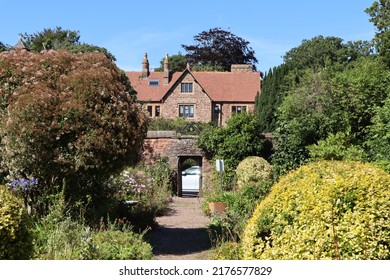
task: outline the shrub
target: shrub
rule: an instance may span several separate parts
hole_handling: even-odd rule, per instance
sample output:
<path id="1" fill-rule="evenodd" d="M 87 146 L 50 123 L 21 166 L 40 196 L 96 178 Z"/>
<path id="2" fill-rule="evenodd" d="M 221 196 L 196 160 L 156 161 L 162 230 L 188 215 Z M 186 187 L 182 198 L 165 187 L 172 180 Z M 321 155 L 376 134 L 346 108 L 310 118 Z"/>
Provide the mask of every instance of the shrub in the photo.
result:
<path id="1" fill-rule="evenodd" d="M 95 259 L 104 260 L 150 260 L 153 258 L 152 247 L 147 243 L 143 239 L 143 234 L 136 234 L 130 228 L 126 228 L 126 227 L 121 230 L 116 229 L 112 229 L 98 232 L 93 236 L 93 244 L 95 245 L 96 251 Z"/>
<path id="2" fill-rule="evenodd" d="M 51 51 L 40 53 L 14 51 L 0 54 L 0 118 L 2 122 L 0 128 L 2 160 L 3 167 L 15 178 L 22 176 L 35 176 L 44 186 L 55 186 L 66 180 L 67 186 L 66 193 L 77 200 L 88 194 L 94 199 L 100 195 L 101 182 L 111 174 L 136 161 L 146 133 L 147 125 L 146 117 L 135 103 L 135 94 L 124 72 L 119 70 L 103 53 L 80 53 L 74 54 L 64 51 Z"/>
<path id="3" fill-rule="evenodd" d="M 250 156 L 245 159 L 239 163 L 236 169 L 237 183 L 239 189 L 250 183 L 254 183 L 271 180 L 272 174 L 272 168 L 270 164 L 264 159 L 260 157 L 254 156 Z"/>
<path id="4" fill-rule="evenodd" d="M 273 186 L 270 193 L 257 207 L 244 232 L 242 244 L 245 259 L 390 259 L 390 222 L 388 218 L 390 206 L 390 176 L 380 169 L 374 166 L 357 162 L 322 161 L 308 164 L 282 177 L 278 183 Z"/>
<path id="5" fill-rule="evenodd" d="M 109 187 L 112 191 L 113 199 L 116 204 L 114 212 L 110 213 L 111 218 L 126 218 L 137 229 L 144 229 L 154 225 L 156 216 L 160 215 L 167 209 L 171 198 L 172 186 L 172 171 L 169 167 L 168 163 L 159 158 L 153 166 L 140 166 L 127 168 L 117 176 L 113 177 L 109 182 Z M 130 205 L 125 201 L 132 201 L 136 204 Z"/>
<path id="6" fill-rule="evenodd" d="M 82 260 L 93 259 L 95 252 L 92 242 L 93 230 L 89 227 L 85 225 L 82 217 L 79 217 L 80 221 L 76 221 L 71 218 L 67 210 L 63 192 L 63 191 L 51 197 L 49 214 L 38 221 L 35 226 L 35 232 L 36 236 L 35 245 L 35 258 L 43 260 Z"/>
<path id="7" fill-rule="evenodd" d="M 227 206 L 224 213 L 221 215 L 212 215 L 208 227 L 211 233 L 212 242 L 216 245 L 229 241 L 238 242 L 241 238 L 242 233 L 248 220 L 252 214 L 255 207 L 268 193 L 270 188 L 270 182 L 261 182 L 259 183 L 253 183 L 235 192 L 224 192 L 217 196 L 218 201 L 225 202 Z M 212 200 L 206 197 L 205 201 L 217 200 L 214 196 Z"/>
<path id="8" fill-rule="evenodd" d="M 239 243 L 233 242 L 225 242 L 218 246 L 215 250 L 215 251 L 213 255 L 213 259 L 218 260 L 240 260 L 242 257 L 242 251 Z"/>
<path id="9" fill-rule="evenodd" d="M 67 212 L 63 192 L 61 192 L 51 198 L 50 211 L 48 215 L 36 223 L 35 258 L 43 260 L 88 260 L 95 259 L 99 260 L 140 259 L 151 259 L 152 255 L 152 251 L 150 245 L 142 240 L 145 234 L 137 234 L 133 232 L 131 227 L 121 221 L 109 225 L 106 229 L 102 221 L 100 231 L 96 232 L 90 227 L 85 225 L 83 216 L 81 215 L 78 220 L 73 220 Z"/>
<path id="10" fill-rule="evenodd" d="M 30 217 L 22 206 L 22 202 L 18 199 L 4 186 L 0 186 L 0 259 L 29 259 L 33 252 L 33 237 L 31 229 L 32 223 Z"/>
<path id="11" fill-rule="evenodd" d="M 260 132 L 260 125 L 257 119 L 254 115 L 245 113 L 240 114 L 236 114 L 227 120 L 226 126 L 222 127 L 213 127 L 211 126 L 202 131 L 197 142 L 197 146 L 205 152 L 208 158 L 223 159 L 224 161 L 225 172 L 223 174 L 224 186 L 230 186 L 234 180 L 235 174 L 235 170 L 240 161 L 249 156 L 261 156 L 265 158 L 270 157 L 271 143 Z"/>

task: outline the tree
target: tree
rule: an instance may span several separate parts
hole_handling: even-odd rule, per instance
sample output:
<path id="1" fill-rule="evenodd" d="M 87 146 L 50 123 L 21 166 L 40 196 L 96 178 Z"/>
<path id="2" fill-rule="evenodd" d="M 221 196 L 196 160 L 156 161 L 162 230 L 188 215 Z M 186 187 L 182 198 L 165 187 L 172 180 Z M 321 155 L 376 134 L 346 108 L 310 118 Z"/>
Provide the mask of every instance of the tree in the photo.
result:
<path id="1" fill-rule="evenodd" d="M 187 64 L 187 60 L 185 56 L 183 56 L 180 52 L 177 54 L 173 55 L 169 57 L 169 68 L 171 72 L 181 72 L 185 69 Z M 164 70 L 164 64 L 165 58 L 163 58 L 160 62 L 160 67 L 154 69 L 154 71 L 159 72 L 165 71 Z"/>
<path id="2" fill-rule="evenodd" d="M 231 183 L 237 166 L 239 162 L 249 156 L 260 156 L 265 158 L 269 158 L 270 148 L 269 143 L 260 132 L 259 127 L 259 123 L 253 115 L 244 113 L 236 114 L 229 119 L 225 127 L 210 127 L 203 130 L 198 139 L 198 146 L 204 150 L 209 158 L 214 158 L 224 159 L 225 165 L 225 176 L 228 183 Z"/>
<path id="3" fill-rule="evenodd" d="M 36 52 L 40 52 L 43 50 L 57 50 L 64 49 L 73 52 L 89 52 L 98 51 L 103 53 L 112 61 L 116 60 L 114 56 L 110 52 L 104 48 L 91 45 L 83 43 L 80 43 L 80 36 L 79 31 L 64 30 L 60 27 L 56 27 L 56 29 L 49 28 L 37 33 L 31 34 L 26 34 L 28 33 L 21 34 L 22 38 L 26 45 L 29 49 Z"/>
<path id="4" fill-rule="evenodd" d="M 284 55 L 284 62 L 292 68 L 299 70 L 310 68 L 317 70 L 329 65 L 336 63 L 345 63 L 349 61 L 351 57 L 351 51 L 356 52 L 360 45 L 351 43 L 346 45 L 341 38 L 331 36 L 327 37 L 324 37 L 320 35 L 308 40 L 303 40 L 300 46 L 293 48 Z M 356 53 L 353 57 L 357 56 Z M 350 46 L 352 50 L 349 49 Z"/>
<path id="5" fill-rule="evenodd" d="M 261 127 L 261 131 L 271 132 L 275 130 L 277 121 L 276 112 L 283 99 L 287 86 L 287 81 L 286 77 L 289 71 L 288 65 L 284 64 L 269 70 L 264 77 L 262 83 L 261 94 L 256 96 L 255 105 L 255 112 L 258 119 Z"/>
<path id="6" fill-rule="evenodd" d="M 187 53 L 186 56 L 190 64 L 194 65 L 214 67 L 222 67 L 224 71 L 230 71 L 231 64 L 252 64 L 254 70 L 257 69 L 255 65 L 258 61 L 255 56 L 254 50 L 248 46 L 249 42 L 235 35 L 228 31 L 223 30 L 220 28 L 214 28 L 207 31 L 204 31 L 194 36 L 195 44 L 193 45 L 181 45 Z"/>
<path id="7" fill-rule="evenodd" d="M 0 52 L 5 51 L 6 51 L 10 48 L 1 42 L 0 43 Z"/>
<path id="8" fill-rule="evenodd" d="M 381 0 L 379 1 L 374 1 L 371 7 L 368 8 L 364 11 L 371 17 L 370 22 L 372 22 L 377 29 L 375 37 L 376 48 L 379 54 L 385 61 L 388 66 L 390 66 L 390 0 Z"/>
<path id="9" fill-rule="evenodd" d="M 70 53 L 66 51 L 52 51 L 44 53 L 26 52 L 0 53 L 0 88 L 1 106 L 0 117 L 2 124 L 0 129 L 2 166 L 14 178 L 28 178 L 32 175 L 45 186 L 61 185 L 64 180 L 66 184 L 66 194 L 76 199 L 88 195 L 95 199 L 104 180 L 125 166 L 136 162 L 147 128 L 146 117 L 135 103 L 135 94 L 125 73 L 121 71 L 101 53 Z"/>

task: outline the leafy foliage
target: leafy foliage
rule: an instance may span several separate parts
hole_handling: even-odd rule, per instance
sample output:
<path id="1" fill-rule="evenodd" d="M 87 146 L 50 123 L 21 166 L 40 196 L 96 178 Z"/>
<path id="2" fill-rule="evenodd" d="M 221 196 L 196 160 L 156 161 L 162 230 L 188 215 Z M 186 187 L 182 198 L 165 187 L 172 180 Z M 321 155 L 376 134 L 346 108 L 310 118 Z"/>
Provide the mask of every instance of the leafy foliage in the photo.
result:
<path id="1" fill-rule="evenodd" d="M 18 199 L 4 186 L 0 186 L 0 259 L 15 260 L 23 260 L 28 259 L 32 256 L 33 252 L 32 220 L 23 207 L 22 202 Z"/>
<path id="2" fill-rule="evenodd" d="M 227 125 L 224 127 L 211 127 L 207 128 L 200 134 L 197 145 L 205 151 L 209 158 L 223 159 L 225 164 L 225 169 L 224 176 L 227 184 L 231 184 L 235 175 L 235 169 L 241 160 L 249 156 L 260 156 L 267 158 L 270 152 L 270 148 L 269 144 L 263 135 L 259 133 L 259 123 L 253 115 L 242 113 L 233 116 L 227 121 Z"/>
<path id="3" fill-rule="evenodd" d="M 384 167 L 390 174 L 390 95 L 386 100 L 384 106 L 376 108 L 375 113 L 373 120 L 374 124 L 370 128 L 369 139 L 367 142 L 367 146 L 369 147 L 370 155 L 373 161 L 380 162 L 380 165 Z"/>
<path id="4" fill-rule="evenodd" d="M 187 58 L 179 52 L 178 54 L 173 55 L 169 57 L 169 68 L 170 72 L 181 72 L 185 70 L 187 65 Z M 154 71 L 159 72 L 163 72 L 164 70 L 164 64 L 165 58 L 163 58 L 160 62 L 160 67 L 154 69 Z"/>
<path id="5" fill-rule="evenodd" d="M 319 140 L 317 144 L 312 145 L 308 146 L 310 157 L 313 160 L 363 160 L 365 154 L 363 148 L 357 146 L 350 143 L 351 139 L 350 138 L 349 133 L 339 132 L 336 134 L 331 134 L 324 140 Z"/>
<path id="6" fill-rule="evenodd" d="M 151 259 L 152 255 L 152 251 L 150 245 L 143 240 L 143 234 L 138 234 L 134 233 L 129 225 L 119 220 L 114 223 L 108 223 L 107 228 L 102 221 L 97 232 L 92 228 L 86 225 L 82 215 L 77 219 L 73 219 L 69 214 L 63 192 L 61 192 L 51 197 L 50 204 L 50 213 L 36 223 L 35 233 L 36 237 L 35 244 L 35 258 L 42 260 L 106 260 Z"/>
<path id="7" fill-rule="evenodd" d="M 390 194 L 389 190 L 390 176 L 382 170 L 371 165 L 357 162 L 323 161 L 308 164 L 282 177 L 278 183 L 273 186 L 269 195 L 259 203 L 245 230 L 242 242 L 242 249 L 244 253 L 243 259 L 325 259 L 389 259 L 390 229 L 390 222 L 388 218 L 388 209 L 390 209 Z"/>
<path id="8" fill-rule="evenodd" d="M 190 64 L 197 65 L 215 67 L 222 67 L 224 71 L 230 71 L 231 64 L 253 64 L 253 69 L 257 69 L 254 64 L 258 62 L 255 56 L 254 50 L 248 46 L 249 42 L 231 33 L 220 28 L 214 28 L 207 31 L 204 31 L 194 36 L 195 44 L 193 45 L 181 45 L 187 53 L 186 56 Z"/>
<path id="9" fill-rule="evenodd" d="M 266 74 L 261 84 L 261 93 L 256 96 L 255 105 L 255 113 L 257 118 L 260 123 L 260 128 L 262 132 L 271 132 L 276 129 L 277 115 L 276 116 L 277 109 L 280 105 L 284 97 L 287 86 L 288 79 L 286 78 L 289 71 L 287 64 L 282 64 L 281 66 L 275 67 L 268 72 Z"/>
<path id="10" fill-rule="evenodd" d="M 390 11 L 390 1 L 386 0 L 382 0 L 378 1 L 374 1 L 371 7 L 370 7 L 365 10 L 367 14 L 371 17 L 370 20 L 374 25 L 377 29 L 375 37 L 375 44 L 376 48 L 380 55 L 384 60 L 387 65 L 390 66 Z"/>
<path id="11" fill-rule="evenodd" d="M 163 214 L 167 210 L 172 194 L 172 185 L 174 177 L 173 171 L 170 168 L 168 163 L 161 159 L 157 159 L 155 165 L 145 166 L 140 165 L 135 167 L 129 167 L 124 170 L 118 175 L 110 179 L 108 183 L 111 196 L 113 200 L 113 205 L 112 210 L 109 214 L 111 218 L 115 218 L 124 219 L 130 222 L 135 229 L 145 229 L 154 226 L 156 216 Z"/>
<path id="12" fill-rule="evenodd" d="M 271 181 L 272 177 L 272 166 L 264 159 L 260 157 L 256 156 L 250 156 L 241 161 L 238 165 L 236 169 L 237 183 L 238 188 L 242 188 L 249 184 Z"/>
<path id="13" fill-rule="evenodd" d="M 45 28 L 43 31 L 31 34 L 26 33 L 22 34 L 22 38 L 29 49 L 36 52 L 40 52 L 44 50 L 67 50 L 71 52 L 89 52 L 98 51 L 104 53 L 110 61 L 115 61 L 115 58 L 107 49 L 83 43 L 80 43 L 80 35 L 79 31 L 64 30 L 60 27 L 56 27 L 55 29 Z"/>
<path id="14" fill-rule="evenodd" d="M 376 60 L 369 57 L 361 58 L 350 64 L 342 71 L 336 66 L 317 72 L 310 70 L 306 70 L 299 83 L 294 88 L 290 89 L 278 109 L 278 127 L 275 134 L 275 151 L 272 161 L 278 175 L 295 168 L 306 162 L 309 157 L 308 147 L 320 140 L 324 140 L 331 134 L 349 131 L 349 143 L 358 146 L 363 147 L 368 138 L 368 129 L 372 124 L 376 108 L 382 106 L 388 92 L 390 92 L 389 73 L 385 68 L 383 64 Z"/>
<path id="15" fill-rule="evenodd" d="M 146 117 L 134 103 L 136 94 L 132 89 L 125 74 L 121 71 L 101 53 L 72 54 L 65 51 L 51 51 L 40 54 L 29 52 L 1 53 L 0 76 L 1 81 L 0 92 L 2 125 L 0 130 L 2 141 L 1 149 L 3 161 L 1 166 L 15 178 L 35 176 L 44 185 L 48 187 L 59 184 L 65 179 L 68 193 L 74 197 L 87 195 L 98 196 L 99 187 L 104 180 L 124 166 L 135 162 L 146 133 Z"/>
<path id="16" fill-rule="evenodd" d="M 98 232 L 93 235 L 93 243 L 96 247 L 96 255 L 95 259 L 102 260 L 149 260 L 153 259 L 152 249 L 151 245 L 143 240 L 143 234 L 135 234 L 132 230 L 125 227 L 120 230 L 118 229 L 114 229 L 106 230 Z"/>

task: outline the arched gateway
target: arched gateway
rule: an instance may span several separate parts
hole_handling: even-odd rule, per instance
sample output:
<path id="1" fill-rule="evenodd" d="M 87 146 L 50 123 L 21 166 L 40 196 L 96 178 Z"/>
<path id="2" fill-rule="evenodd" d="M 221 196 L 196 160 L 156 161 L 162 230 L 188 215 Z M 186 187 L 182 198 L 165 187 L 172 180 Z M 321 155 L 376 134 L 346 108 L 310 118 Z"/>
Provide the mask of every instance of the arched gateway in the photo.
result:
<path id="1" fill-rule="evenodd" d="M 174 169 L 177 173 L 177 188 L 175 191 L 178 196 L 189 195 L 197 195 L 202 192 L 202 188 L 209 180 L 209 175 L 211 171 L 211 166 L 209 162 L 205 157 L 203 151 L 196 146 L 196 143 L 198 136 L 188 135 L 181 135 L 174 131 L 149 131 L 144 143 L 144 154 L 145 160 L 147 160 L 158 155 L 162 157 L 167 157 L 172 169 Z M 197 191 L 190 187 L 188 189 L 183 183 L 188 181 L 189 178 L 183 172 L 186 168 L 186 167 L 194 166 L 199 167 L 200 172 L 199 177 L 199 187 Z"/>

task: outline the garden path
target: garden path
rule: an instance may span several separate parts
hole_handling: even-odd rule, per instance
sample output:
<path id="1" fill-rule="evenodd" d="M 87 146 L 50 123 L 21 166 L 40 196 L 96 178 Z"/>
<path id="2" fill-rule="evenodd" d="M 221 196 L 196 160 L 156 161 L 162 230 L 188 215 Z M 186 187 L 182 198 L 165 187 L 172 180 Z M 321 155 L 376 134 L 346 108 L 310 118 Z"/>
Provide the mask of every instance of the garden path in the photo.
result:
<path id="1" fill-rule="evenodd" d="M 201 208 L 202 199 L 197 197 L 174 197 L 167 214 L 157 218 L 158 226 L 150 232 L 150 242 L 153 248 L 155 259 L 160 260 L 194 260 L 209 259 L 210 255 L 211 243 L 207 229 L 207 225 L 209 218 L 202 213 Z"/>

